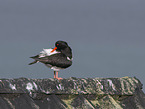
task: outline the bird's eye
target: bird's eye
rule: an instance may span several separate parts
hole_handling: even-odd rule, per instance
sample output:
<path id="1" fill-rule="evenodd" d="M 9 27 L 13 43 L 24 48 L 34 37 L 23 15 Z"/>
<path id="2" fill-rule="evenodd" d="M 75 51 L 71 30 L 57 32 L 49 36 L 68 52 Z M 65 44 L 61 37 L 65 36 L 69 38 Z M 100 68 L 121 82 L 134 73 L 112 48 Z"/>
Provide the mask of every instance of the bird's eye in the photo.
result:
<path id="1" fill-rule="evenodd" d="M 57 46 L 59 45 L 58 43 Z"/>

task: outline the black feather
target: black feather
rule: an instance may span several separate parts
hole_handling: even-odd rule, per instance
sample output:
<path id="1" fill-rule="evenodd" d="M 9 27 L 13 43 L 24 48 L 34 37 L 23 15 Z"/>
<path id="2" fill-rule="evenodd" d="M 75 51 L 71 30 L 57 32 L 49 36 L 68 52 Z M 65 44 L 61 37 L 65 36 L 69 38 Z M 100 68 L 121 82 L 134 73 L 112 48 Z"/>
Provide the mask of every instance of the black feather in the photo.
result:
<path id="1" fill-rule="evenodd" d="M 34 61 L 28 64 L 29 65 L 30 65 L 34 64 L 38 62 L 37 60 Z"/>
<path id="2" fill-rule="evenodd" d="M 56 54 L 50 56 L 42 57 L 40 58 L 36 56 L 32 58 L 35 59 L 35 60 L 45 64 L 49 64 L 53 66 L 64 68 L 66 68 L 72 65 L 72 61 L 67 60 L 67 58 L 64 54 L 60 53 Z"/>

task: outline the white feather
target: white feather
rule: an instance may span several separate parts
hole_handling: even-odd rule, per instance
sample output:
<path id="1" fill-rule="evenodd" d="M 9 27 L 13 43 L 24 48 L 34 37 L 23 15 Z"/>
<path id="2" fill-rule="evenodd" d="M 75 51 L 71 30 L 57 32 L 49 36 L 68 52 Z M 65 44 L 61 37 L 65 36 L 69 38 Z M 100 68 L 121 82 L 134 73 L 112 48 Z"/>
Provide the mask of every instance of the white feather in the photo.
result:
<path id="1" fill-rule="evenodd" d="M 61 53 L 56 51 L 56 50 L 52 52 L 50 52 L 54 49 L 42 49 L 44 50 L 40 52 L 39 57 L 41 58 L 42 57 L 49 56 L 54 54 Z M 58 68 L 60 67 L 53 66 L 49 64 L 45 64 L 45 65 L 55 71 L 59 71 L 60 69 L 64 69 L 62 68 Z M 72 61 L 72 57 L 71 59 L 68 57 L 67 56 L 67 60 Z"/>
<path id="2" fill-rule="evenodd" d="M 43 49 L 43 51 L 41 51 L 39 57 L 43 57 L 48 56 L 59 53 L 61 53 L 56 51 L 56 50 L 52 52 L 50 52 L 54 49 Z"/>
<path id="3" fill-rule="evenodd" d="M 73 59 L 74 58 L 69 59 L 71 58 L 67 57 L 67 60 L 72 61 Z"/>
<path id="4" fill-rule="evenodd" d="M 59 70 L 64 69 L 59 67 L 58 67 L 50 65 L 51 64 L 44 64 L 49 68 L 50 68 L 55 71 L 61 71 Z"/>

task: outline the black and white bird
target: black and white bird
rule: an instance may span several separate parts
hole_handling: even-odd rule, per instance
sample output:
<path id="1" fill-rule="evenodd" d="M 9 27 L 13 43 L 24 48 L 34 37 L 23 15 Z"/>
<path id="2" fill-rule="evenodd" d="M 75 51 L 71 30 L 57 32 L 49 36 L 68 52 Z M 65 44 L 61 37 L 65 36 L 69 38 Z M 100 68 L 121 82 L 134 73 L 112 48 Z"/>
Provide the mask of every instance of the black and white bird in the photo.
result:
<path id="1" fill-rule="evenodd" d="M 58 77 L 58 72 L 60 69 L 64 69 L 70 67 L 72 64 L 72 51 L 70 47 L 68 46 L 67 42 L 63 41 L 57 41 L 55 44 L 55 48 L 53 49 L 42 49 L 44 50 L 39 53 L 41 54 L 31 57 L 29 57 L 35 60 L 34 62 L 28 64 L 30 65 L 40 62 L 44 64 L 48 67 L 54 70 L 54 78 L 59 79 L 57 80 L 61 79 L 63 79 Z"/>

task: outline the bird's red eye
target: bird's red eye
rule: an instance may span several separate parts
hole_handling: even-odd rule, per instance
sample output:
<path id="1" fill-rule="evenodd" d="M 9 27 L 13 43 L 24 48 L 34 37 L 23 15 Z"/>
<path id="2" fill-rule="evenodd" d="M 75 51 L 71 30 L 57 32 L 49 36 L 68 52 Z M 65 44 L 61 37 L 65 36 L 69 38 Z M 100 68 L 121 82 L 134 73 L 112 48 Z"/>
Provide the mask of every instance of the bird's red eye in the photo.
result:
<path id="1" fill-rule="evenodd" d="M 59 45 L 58 43 L 57 46 Z"/>

